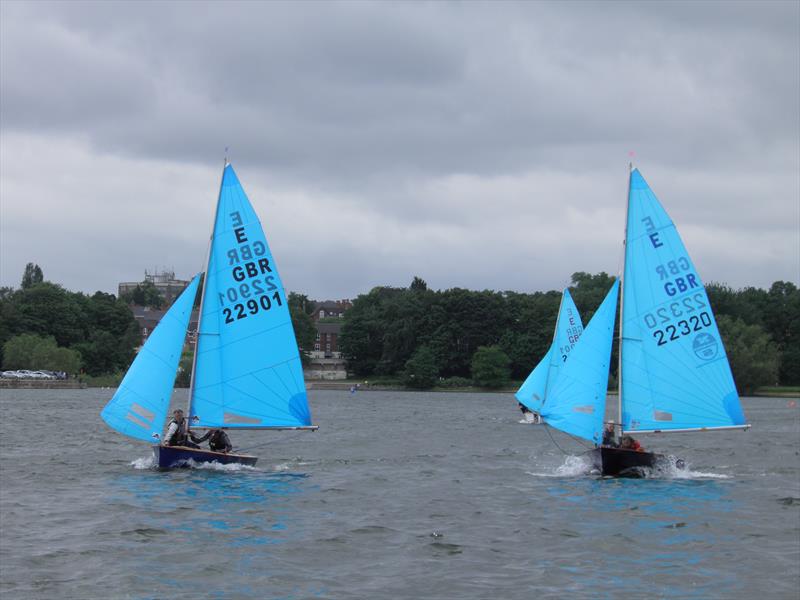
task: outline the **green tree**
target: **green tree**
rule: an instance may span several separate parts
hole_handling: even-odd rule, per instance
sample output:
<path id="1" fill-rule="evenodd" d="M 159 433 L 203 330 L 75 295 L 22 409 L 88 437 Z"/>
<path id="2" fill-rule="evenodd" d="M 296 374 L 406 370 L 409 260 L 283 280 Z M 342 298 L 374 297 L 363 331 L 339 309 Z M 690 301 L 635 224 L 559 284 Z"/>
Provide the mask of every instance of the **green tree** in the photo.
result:
<path id="1" fill-rule="evenodd" d="M 427 291 L 428 287 L 426 282 L 421 278 L 415 275 L 409 289 L 416 291 Z"/>
<path id="2" fill-rule="evenodd" d="M 32 334 L 21 334 L 10 339 L 4 344 L 3 361 L 3 368 L 11 370 L 21 369 L 63 371 L 70 374 L 74 374 L 79 370 L 81 358 L 77 351 L 58 347 L 53 337 L 44 337 Z"/>
<path id="3" fill-rule="evenodd" d="M 27 289 L 36 284 L 44 282 L 42 269 L 37 264 L 31 263 L 27 263 L 22 279 L 21 286 L 22 289 Z"/>
<path id="4" fill-rule="evenodd" d="M 775 342 L 781 354 L 781 363 L 779 373 L 780 382 L 784 385 L 800 385 L 800 289 L 791 282 L 778 281 L 773 283 L 767 295 L 768 302 L 764 310 L 764 324 L 765 328 Z"/>
<path id="5" fill-rule="evenodd" d="M 184 352 L 181 357 L 175 382 L 175 387 L 184 388 L 190 387 L 193 362 L 193 354 L 190 352 Z"/>
<path id="6" fill-rule="evenodd" d="M 763 328 L 757 325 L 748 325 L 741 319 L 734 319 L 726 315 L 719 315 L 717 319 L 717 324 L 720 331 L 737 388 L 740 394 L 745 395 L 752 393 L 755 389 L 761 386 L 773 385 L 777 383 L 780 363 L 780 357 L 777 348 Z"/>
<path id="7" fill-rule="evenodd" d="M 22 290 L 15 299 L 17 320 L 15 333 L 32 333 L 44 336 L 53 336 L 59 346 L 68 347 L 84 339 L 87 327 L 83 304 L 80 300 L 81 295 L 68 292 L 59 285 L 48 282 L 43 282 Z"/>
<path id="8" fill-rule="evenodd" d="M 82 357 L 82 366 L 86 373 L 93 376 L 116 372 L 119 368 L 119 360 L 117 352 L 118 348 L 118 340 L 114 335 L 107 331 L 99 330 L 92 333 L 88 340 L 74 345 L 74 348 L 78 350 Z"/>
<path id="9" fill-rule="evenodd" d="M 500 388 L 508 382 L 510 374 L 510 358 L 497 346 L 480 346 L 474 354 L 472 361 L 472 379 L 478 386 L 490 388 Z"/>
<path id="10" fill-rule="evenodd" d="M 438 378 L 438 370 L 434 353 L 428 346 L 424 345 L 417 349 L 411 358 L 406 362 L 402 380 L 406 387 L 417 389 L 428 389 L 434 386 Z"/>
<path id="11" fill-rule="evenodd" d="M 316 336 L 316 330 L 313 319 L 308 312 L 306 308 L 310 303 L 305 295 L 297 294 L 293 292 L 289 294 L 288 303 L 293 328 L 300 351 L 301 359 L 303 365 L 307 365 L 310 361 L 310 351 L 313 349 Z"/>
<path id="12" fill-rule="evenodd" d="M 137 285 L 134 289 L 121 295 L 121 299 L 128 304 L 134 304 L 140 306 L 146 306 L 158 309 L 162 308 L 165 300 L 153 283 L 149 280 L 145 280 Z"/>

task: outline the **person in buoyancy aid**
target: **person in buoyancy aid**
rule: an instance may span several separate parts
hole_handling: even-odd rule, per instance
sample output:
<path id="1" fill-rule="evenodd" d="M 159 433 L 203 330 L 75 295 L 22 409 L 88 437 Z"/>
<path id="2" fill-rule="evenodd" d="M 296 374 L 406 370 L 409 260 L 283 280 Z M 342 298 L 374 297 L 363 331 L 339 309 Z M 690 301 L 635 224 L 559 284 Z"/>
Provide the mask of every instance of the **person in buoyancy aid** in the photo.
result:
<path id="1" fill-rule="evenodd" d="M 615 423 L 613 420 L 606 423 L 604 428 L 601 445 L 603 446 L 617 448 L 618 444 L 615 439 Z"/>
<path id="2" fill-rule="evenodd" d="M 228 436 L 224 430 L 220 429 L 211 429 L 202 436 L 198 437 L 194 436 L 190 431 L 190 435 L 194 441 L 199 443 L 208 440 L 209 444 L 209 449 L 216 452 L 229 453 L 232 449 L 232 445 Z"/>
<path id="3" fill-rule="evenodd" d="M 176 409 L 173 413 L 173 418 L 170 422 L 166 433 L 163 440 L 163 446 L 180 446 L 194 448 L 200 447 L 189 439 L 190 433 L 188 430 L 188 423 L 181 409 Z"/>
<path id="4" fill-rule="evenodd" d="M 629 435 L 623 435 L 621 439 L 620 448 L 637 451 L 640 452 L 644 452 L 644 449 L 639 442 Z"/>

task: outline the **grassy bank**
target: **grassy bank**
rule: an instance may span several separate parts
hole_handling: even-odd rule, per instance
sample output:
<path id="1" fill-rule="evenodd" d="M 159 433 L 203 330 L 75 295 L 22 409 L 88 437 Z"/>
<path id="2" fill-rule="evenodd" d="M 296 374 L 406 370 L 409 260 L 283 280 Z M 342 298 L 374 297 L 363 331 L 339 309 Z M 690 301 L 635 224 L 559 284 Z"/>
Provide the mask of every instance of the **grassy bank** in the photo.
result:
<path id="1" fill-rule="evenodd" d="M 753 394 L 754 396 L 773 397 L 800 397 L 800 386 L 769 386 L 757 388 Z"/>

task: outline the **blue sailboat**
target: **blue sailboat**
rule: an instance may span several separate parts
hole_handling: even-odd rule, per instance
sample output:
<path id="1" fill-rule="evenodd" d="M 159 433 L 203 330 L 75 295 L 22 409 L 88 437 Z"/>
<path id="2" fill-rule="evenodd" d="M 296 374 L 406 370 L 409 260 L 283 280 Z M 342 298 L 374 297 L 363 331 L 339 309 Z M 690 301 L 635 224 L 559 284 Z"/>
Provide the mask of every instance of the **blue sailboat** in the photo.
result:
<path id="1" fill-rule="evenodd" d="M 625 256 L 620 291 L 619 412 L 622 439 L 640 433 L 685 432 L 750 428 L 746 423 L 725 351 L 705 289 L 674 224 L 638 170 L 633 168 L 630 174 L 625 242 Z M 591 453 L 593 463 L 604 476 L 638 476 L 643 468 L 657 466 L 665 457 L 658 454 L 602 444 L 600 428 L 605 410 L 605 388 L 595 373 L 602 371 L 607 375 L 613 329 L 613 316 L 604 311 L 608 296 L 587 328 L 551 390 L 542 415 L 546 423 L 599 445 Z M 595 328 L 594 320 L 602 317 L 604 326 Z"/>
<path id="2" fill-rule="evenodd" d="M 725 350 L 705 288 L 674 224 L 637 168 L 630 172 L 620 313 L 619 392 L 619 417 L 623 437 L 641 433 L 686 432 L 717 430 L 748 429 Z M 592 459 L 604 475 L 623 474 L 650 453 L 602 447 L 594 451 Z"/>
<path id="3" fill-rule="evenodd" d="M 548 390 L 556 379 L 561 368 L 567 360 L 583 331 L 581 318 L 568 289 L 564 289 L 559 308 L 552 344 L 545 355 L 528 376 L 515 395 L 516 400 L 529 411 L 527 414 L 532 415 L 532 422 L 541 422 L 541 409 L 547 397 Z"/>
<path id="4" fill-rule="evenodd" d="M 300 358 L 284 289 L 260 222 L 231 165 L 226 162 L 223 172 L 201 295 L 197 341 L 194 355 L 188 407 L 189 429 L 317 430 L 311 421 Z M 198 286 L 198 275 L 168 311 L 141 349 L 116 393 L 101 413 L 106 423 L 119 432 L 144 441 L 159 441 L 164 426 L 177 368 Z M 255 464 L 255 456 L 156 443 L 153 447 L 156 464 L 161 468 L 204 462 Z"/>

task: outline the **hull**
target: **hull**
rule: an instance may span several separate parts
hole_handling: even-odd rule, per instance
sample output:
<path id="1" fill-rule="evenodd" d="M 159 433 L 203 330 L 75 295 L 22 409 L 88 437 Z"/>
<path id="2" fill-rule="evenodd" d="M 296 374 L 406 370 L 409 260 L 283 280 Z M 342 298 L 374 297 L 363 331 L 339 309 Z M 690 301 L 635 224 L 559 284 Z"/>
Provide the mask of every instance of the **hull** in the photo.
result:
<path id="1" fill-rule="evenodd" d="M 592 450 L 590 454 L 594 466 L 603 476 L 622 477 L 642 477 L 647 469 L 652 469 L 669 463 L 665 455 L 611 447 L 602 446 Z"/>
<path id="2" fill-rule="evenodd" d="M 207 449 L 197 449 L 180 446 L 159 446 L 153 446 L 155 465 L 160 469 L 179 468 L 190 466 L 189 461 L 196 463 L 211 463 L 216 462 L 220 464 L 239 464 L 249 466 L 255 465 L 258 459 L 254 456 L 215 452 Z"/>

